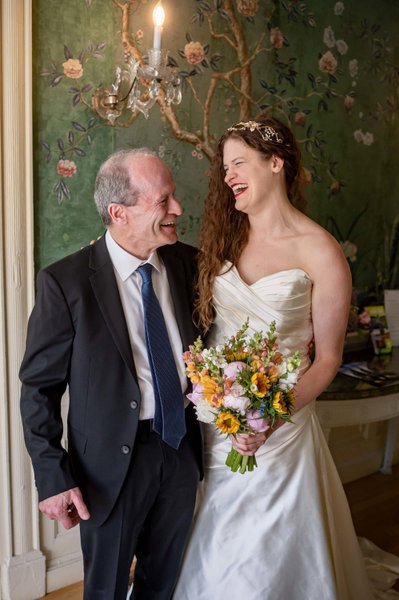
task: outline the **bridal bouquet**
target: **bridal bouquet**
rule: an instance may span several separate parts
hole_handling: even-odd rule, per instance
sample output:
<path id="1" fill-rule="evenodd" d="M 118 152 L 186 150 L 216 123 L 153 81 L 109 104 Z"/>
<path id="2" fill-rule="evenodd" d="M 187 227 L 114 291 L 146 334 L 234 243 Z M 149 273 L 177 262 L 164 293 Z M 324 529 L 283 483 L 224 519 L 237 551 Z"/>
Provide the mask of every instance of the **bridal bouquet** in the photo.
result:
<path id="1" fill-rule="evenodd" d="M 290 422 L 294 401 L 294 386 L 297 381 L 300 363 L 299 352 L 295 352 L 291 357 L 284 357 L 278 350 L 276 327 L 274 320 L 265 334 L 261 331 L 255 332 L 251 337 L 248 333 L 249 321 L 248 319 L 235 335 L 215 347 L 204 348 L 200 336 L 183 356 L 186 366 L 186 372 L 193 385 L 192 393 L 187 396 L 194 403 L 198 421 L 215 424 L 219 432 L 229 435 L 240 433 L 248 434 L 265 431 L 274 425 L 277 418 Z M 232 448 L 227 457 L 226 464 L 233 471 L 242 473 L 253 470 L 257 465 L 255 456 L 244 456 Z"/>

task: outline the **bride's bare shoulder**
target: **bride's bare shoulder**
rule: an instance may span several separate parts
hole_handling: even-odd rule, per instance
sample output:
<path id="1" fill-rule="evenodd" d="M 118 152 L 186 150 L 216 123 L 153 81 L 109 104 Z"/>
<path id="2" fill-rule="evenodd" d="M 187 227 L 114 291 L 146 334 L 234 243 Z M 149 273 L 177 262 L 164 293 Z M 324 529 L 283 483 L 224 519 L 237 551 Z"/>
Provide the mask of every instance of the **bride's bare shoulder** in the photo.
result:
<path id="1" fill-rule="evenodd" d="M 306 264 L 309 271 L 316 271 L 334 268 L 348 270 L 347 260 L 344 255 L 340 244 L 329 232 L 320 225 L 305 215 L 300 219 L 300 233 L 299 237 L 301 250 L 300 252 L 304 263 Z"/>

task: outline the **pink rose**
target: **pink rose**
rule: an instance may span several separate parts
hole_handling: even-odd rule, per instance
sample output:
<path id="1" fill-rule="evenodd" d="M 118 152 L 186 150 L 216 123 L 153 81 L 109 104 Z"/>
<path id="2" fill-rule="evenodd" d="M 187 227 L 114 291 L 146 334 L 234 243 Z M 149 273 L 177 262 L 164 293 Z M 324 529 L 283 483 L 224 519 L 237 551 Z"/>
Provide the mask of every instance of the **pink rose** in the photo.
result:
<path id="1" fill-rule="evenodd" d="M 80 61 L 77 59 L 70 58 L 65 62 L 63 64 L 64 73 L 68 78 L 76 79 L 80 78 L 83 74 L 83 67 Z"/>
<path id="2" fill-rule="evenodd" d="M 203 394 L 203 386 L 199 384 L 194 384 L 193 387 L 192 393 L 188 394 L 187 393 L 187 397 L 195 406 L 200 401 L 204 399 Z"/>
<path id="3" fill-rule="evenodd" d="M 270 428 L 268 420 L 263 418 L 259 410 L 249 410 L 246 415 L 247 421 L 247 425 L 254 431 L 259 432 L 263 432 Z"/>
<path id="4" fill-rule="evenodd" d="M 64 159 L 62 159 L 58 161 L 57 166 L 57 172 L 60 176 L 65 177 L 71 177 L 77 172 L 77 168 L 76 164 L 72 161 Z"/>
<path id="5" fill-rule="evenodd" d="M 235 380 L 236 379 L 238 374 L 241 370 L 247 366 L 246 364 L 240 361 L 230 362 L 224 370 L 224 375 L 229 379 Z"/>
<path id="6" fill-rule="evenodd" d="M 205 57 L 205 53 L 202 44 L 199 42 L 190 42 L 185 45 L 184 50 L 185 57 L 189 64 L 193 65 L 201 63 Z"/>

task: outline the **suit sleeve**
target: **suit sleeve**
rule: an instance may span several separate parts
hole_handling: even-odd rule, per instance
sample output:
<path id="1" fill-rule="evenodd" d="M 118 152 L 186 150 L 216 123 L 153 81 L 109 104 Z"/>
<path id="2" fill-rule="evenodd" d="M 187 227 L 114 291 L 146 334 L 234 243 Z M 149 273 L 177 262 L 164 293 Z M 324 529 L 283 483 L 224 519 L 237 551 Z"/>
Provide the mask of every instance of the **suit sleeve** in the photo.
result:
<path id="1" fill-rule="evenodd" d="M 63 429 L 61 414 L 61 399 L 67 387 L 74 336 L 74 328 L 69 308 L 60 286 L 49 271 L 41 271 L 38 276 L 37 285 L 37 299 L 28 324 L 26 351 L 20 370 L 20 378 L 22 383 L 21 398 L 21 412 L 26 446 L 31 458 L 35 475 L 35 480 L 39 495 L 39 501 L 76 486 L 70 467 L 67 453 L 61 444 Z"/>

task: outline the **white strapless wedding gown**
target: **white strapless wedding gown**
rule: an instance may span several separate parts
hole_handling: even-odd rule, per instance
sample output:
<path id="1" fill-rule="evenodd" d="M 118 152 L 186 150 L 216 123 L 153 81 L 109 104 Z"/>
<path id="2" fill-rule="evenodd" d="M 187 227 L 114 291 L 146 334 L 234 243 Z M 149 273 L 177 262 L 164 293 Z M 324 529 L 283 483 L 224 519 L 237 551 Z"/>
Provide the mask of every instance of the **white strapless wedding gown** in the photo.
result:
<path id="1" fill-rule="evenodd" d="M 232 473 L 224 464 L 231 445 L 228 439 L 216 433 L 213 426 L 205 424 L 205 477 L 200 487 L 196 514 L 174 600 L 373 600 L 373 594 L 355 533 L 346 497 L 315 412 L 315 401 L 295 414 L 293 424 L 287 423 L 278 429 L 256 453 L 258 466 L 253 472 L 244 474 Z M 220 343 L 235 332 L 249 316 L 251 329 L 265 331 L 272 320 L 276 321 L 281 350 L 290 353 L 300 350 L 302 358 L 301 370 L 309 367 L 308 348 L 313 336 L 311 318 L 311 297 L 312 281 L 302 269 L 290 269 L 263 278 L 252 285 L 245 284 L 234 267 L 216 279 L 214 291 L 216 319 L 209 345 Z"/>

